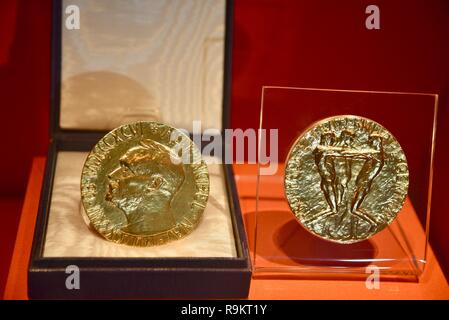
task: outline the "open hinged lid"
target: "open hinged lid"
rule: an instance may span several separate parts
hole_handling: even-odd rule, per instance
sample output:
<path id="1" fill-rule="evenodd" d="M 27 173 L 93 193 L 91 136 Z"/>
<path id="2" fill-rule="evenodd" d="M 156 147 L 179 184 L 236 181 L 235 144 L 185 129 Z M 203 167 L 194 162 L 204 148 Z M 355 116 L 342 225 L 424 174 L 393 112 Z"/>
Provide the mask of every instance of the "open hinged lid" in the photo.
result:
<path id="1" fill-rule="evenodd" d="M 228 106 L 230 71 L 231 1 L 222 0 L 142 1 L 123 2 L 115 0 L 69 0 L 55 2 L 52 70 L 53 74 L 51 136 L 58 140 L 75 140 L 95 142 L 106 132 L 120 125 L 140 120 L 154 120 L 191 131 L 193 121 L 201 121 L 202 128 L 222 129 L 228 127 Z"/>

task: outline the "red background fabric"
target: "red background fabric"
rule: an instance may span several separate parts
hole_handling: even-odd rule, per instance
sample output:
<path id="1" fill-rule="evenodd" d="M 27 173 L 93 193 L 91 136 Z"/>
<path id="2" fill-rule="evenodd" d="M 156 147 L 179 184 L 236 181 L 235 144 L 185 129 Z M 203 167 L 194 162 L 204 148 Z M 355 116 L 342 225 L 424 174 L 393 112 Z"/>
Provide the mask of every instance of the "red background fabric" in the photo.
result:
<path id="1" fill-rule="evenodd" d="M 50 89 L 50 54 L 51 0 L 32 1 L 22 0 L 1 0 L 0 5 L 0 102 L 2 126 L 2 141 L 0 149 L 0 166 L 3 170 L 2 181 L 0 185 L 0 296 L 2 295 L 10 262 L 22 205 L 22 200 L 25 190 L 33 156 L 46 153 L 49 140 L 48 129 Z"/>
<path id="2" fill-rule="evenodd" d="M 369 30 L 365 29 L 365 9 L 373 1 L 348 1 L 246 0 L 235 0 L 231 111 L 231 125 L 235 128 L 258 128 L 261 89 L 265 85 L 391 91 L 427 92 L 440 94 L 431 235 L 432 244 L 445 270 L 449 270 L 449 247 L 445 230 L 449 227 L 449 202 L 445 199 L 449 177 L 449 50 L 449 2 L 444 0 L 422 1 L 397 1 L 375 0 L 380 9 L 381 30 Z M 3 172 L 0 187 L 0 201 L 2 218 L 0 259 L 0 293 L 9 261 L 20 205 L 10 205 L 11 200 L 23 196 L 30 167 L 32 156 L 45 154 L 49 140 L 50 62 L 51 0 L 30 1 L 22 0 L 1 0 L 0 5 L 0 100 L 3 135 L 0 162 Z M 417 118 L 420 112 L 411 110 Z"/>
<path id="3" fill-rule="evenodd" d="M 262 85 L 385 91 L 423 92 L 439 94 L 439 113 L 433 194 L 430 239 L 448 278 L 449 274 L 449 243 L 446 230 L 449 226 L 449 202 L 447 198 L 449 172 L 449 1 L 362 1 L 358 0 L 338 1 L 236 0 L 235 5 L 231 122 L 233 127 L 246 128 L 258 128 L 261 91 Z M 381 30 L 366 30 L 365 25 L 365 8 L 374 2 L 380 9 Z M 411 107 L 412 116 L 420 118 L 420 112 Z M 413 144 L 413 136 L 420 133 L 410 132 L 408 145 Z"/>
<path id="4" fill-rule="evenodd" d="M 45 154 L 49 140 L 49 122 L 50 78 L 51 1 L 47 0 L 39 1 L 19 1 L 7 0 L 0 3 L 0 103 L 2 110 L 2 131 L 7 135 L 3 136 L 1 149 L 0 166 L 6 169 L 0 188 L 0 195 L 12 195 L 23 194 L 29 174 L 32 156 L 38 154 Z"/>

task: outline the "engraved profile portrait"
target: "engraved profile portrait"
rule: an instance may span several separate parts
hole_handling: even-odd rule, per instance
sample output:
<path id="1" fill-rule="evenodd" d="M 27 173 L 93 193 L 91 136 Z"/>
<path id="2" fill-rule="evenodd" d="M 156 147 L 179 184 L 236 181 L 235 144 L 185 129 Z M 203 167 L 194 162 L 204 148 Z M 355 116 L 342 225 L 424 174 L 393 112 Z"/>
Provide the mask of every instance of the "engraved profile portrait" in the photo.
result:
<path id="1" fill-rule="evenodd" d="M 173 153 L 171 149 L 155 141 L 147 139 L 141 141 L 139 145 L 126 151 L 120 159 L 118 166 L 108 174 L 108 183 L 106 195 L 106 200 L 122 211 L 126 217 L 127 224 L 122 227 L 123 231 L 135 234 L 153 234 L 169 230 L 175 226 L 176 222 L 171 209 L 171 204 L 184 182 L 185 178 L 184 166 L 181 161 L 172 161 Z"/>

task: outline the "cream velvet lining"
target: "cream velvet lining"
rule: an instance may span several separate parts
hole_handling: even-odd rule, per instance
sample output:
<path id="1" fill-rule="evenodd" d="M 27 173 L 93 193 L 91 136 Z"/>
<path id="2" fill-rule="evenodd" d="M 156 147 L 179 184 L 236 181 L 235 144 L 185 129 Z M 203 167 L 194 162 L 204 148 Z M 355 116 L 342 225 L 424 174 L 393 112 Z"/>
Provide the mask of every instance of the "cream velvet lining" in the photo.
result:
<path id="1" fill-rule="evenodd" d="M 215 164 L 208 165 L 210 177 L 210 196 L 202 218 L 197 228 L 190 234 L 184 238 L 164 245 L 144 248 L 117 244 L 105 240 L 90 229 L 83 219 L 83 208 L 80 197 L 80 178 L 83 164 L 87 156 L 86 152 L 64 152 L 58 152 L 53 189 L 44 249 L 44 257 L 236 257 L 236 251 L 233 230 L 223 172 L 221 165 Z"/>
<path id="2" fill-rule="evenodd" d="M 65 25 L 68 14 L 62 14 L 63 21 L 62 28 L 61 107 L 60 124 L 62 128 L 102 130 L 110 130 L 120 125 L 140 120 L 156 120 L 192 132 L 192 120 L 201 120 L 203 128 L 221 129 L 222 113 L 225 19 L 225 0 L 136 0 L 132 1 L 114 0 L 64 0 L 64 8 L 70 5 L 78 6 L 80 13 L 80 30 L 69 30 Z"/>

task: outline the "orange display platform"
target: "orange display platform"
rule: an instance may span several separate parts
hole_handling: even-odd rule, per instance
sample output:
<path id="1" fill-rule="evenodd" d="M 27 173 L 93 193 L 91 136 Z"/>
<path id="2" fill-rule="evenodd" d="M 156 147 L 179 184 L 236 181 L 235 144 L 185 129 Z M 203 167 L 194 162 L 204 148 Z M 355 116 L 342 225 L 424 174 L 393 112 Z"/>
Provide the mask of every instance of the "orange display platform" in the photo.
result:
<path id="1" fill-rule="evenodd" d="M 424 272 L 421 276 L 419 282 L 405 282 L 381 281 L 379 289 L 367 289 L 364 281 L 284 279 L 253 279 L 248 299 L 449 299 L 449 286 L 435 257 L 431 248 L 429 248 L 427 257 L 428 262 Z M 45 158 L 35 158 L 33 164 L 23 208 L 19 227 L 4 296 L 5 299 L 27 299 L 27 271 L 37 213 L 45 163 Z M 252 165 L 234 165 L 241 206 L 245 221 L 249 221 L 249 215 L 255 211 L 255 199 L 253 195 L 255 191 L 255 185 L 256 167 Z M 249 236 L 251 241 L 252 231 L 249 227 Z"/>

